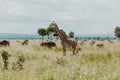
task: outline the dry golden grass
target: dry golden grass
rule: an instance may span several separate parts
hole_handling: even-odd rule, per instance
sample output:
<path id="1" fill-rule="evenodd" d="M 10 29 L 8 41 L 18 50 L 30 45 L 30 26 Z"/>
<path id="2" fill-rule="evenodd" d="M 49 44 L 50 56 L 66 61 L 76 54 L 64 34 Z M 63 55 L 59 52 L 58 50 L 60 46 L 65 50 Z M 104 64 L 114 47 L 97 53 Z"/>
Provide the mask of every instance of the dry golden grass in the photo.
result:
<path id="1" fill-rule="evenodd" d="M 95 44 L 90 46 L 91 40 L 87 41 L 85 41 L 83 45 L 80 45 L 81 41 L 78 42 L 81 49 L 77 55 L 75 56 L 72 55 L 72 52 L 69 48 L 67 51 L 67 55 L 65 58 L 62 54 L 62 49 L 60 43 L 60 41 L 54 41 L 57 43 L 58 49 L 55 48 L 51 49 L 50 49 L 43 47 L 40 46 L 41 41 L 37 40 L 29 40 L 28 45 L 21 45 L 22 40 L 17 41 L 15 40 L 10 40 L 11 45 L 9 46 L 11 47 L 2 47 L 0 48 L 0 52 L 3 50 L 9 51 L 7 52 L 12 55 L 9 58 L 8 70 L 3 70 L 3 62 L 1 57 L 0 60 L 0 80 L 120 80 L 120 75 L 119 77 L 120 71 L 120 42 L 118 42 L 115 40 L 111 42 L 106 40 L 104 41 L 95 41 Z M 21 55 L 23 55 L 25 59 L 25 61 L 23 64 L 23 69 L 21 70 L 18 69 L 14 70 L 12 68 L 12 62 L 16 62 L 17 58 Z M 105 45 L 102 47 L 97 47 L 96 45 L 101 43 Z"/>

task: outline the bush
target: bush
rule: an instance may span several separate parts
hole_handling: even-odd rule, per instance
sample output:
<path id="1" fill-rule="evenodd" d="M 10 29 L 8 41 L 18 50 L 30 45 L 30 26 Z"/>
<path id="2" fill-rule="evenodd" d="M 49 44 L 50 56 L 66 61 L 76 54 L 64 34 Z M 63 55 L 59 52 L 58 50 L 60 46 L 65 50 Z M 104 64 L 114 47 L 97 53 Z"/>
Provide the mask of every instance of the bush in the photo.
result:
<path id="1" fill-rule="evenodd" d="M 59 58 L 58 56 L 57 59 L 56 63 L 62 66 L 64 66 L 68 63 L 67 60 L 62 57 Z"/>
<path id="2" fill-rule="evenodd" d="M 11 56 L 12 55 L 8 54 L 8 52 L 3 50 L 1 54 L 3 62 L 4 62 L 4 69 L 8 69 L 8 65 L 9 59 L 7 58 Z"/>
<path id="3" fill-rule="evenodd" d="M 15 62 L 12 63 L 13 65 L 12 69 L 15 70 L 17 69 L 22 70 L 23 68 L 23 64 L 25 60 L 25 59 L 22 54 L 20 57 L 19 55 L 17 62 L 13 63 Z"/>
<path id="4" fill-rule="evenodd" d="M 90 44 L 92 47 L 95 43 L 95 41 L 91 41 Z"/>
<path id="5" fill-rule="evenodd" d="M 24 45 L 28 45 L 29 40 L 28 42 L 28 40 L 25 40 L 20 44 Z"/>
<path id="6" fill-rule="evenodd" d="M 103 43 L 98 43 L 96 46 L 101 48 L 105 46 L 104 45 Z"/>

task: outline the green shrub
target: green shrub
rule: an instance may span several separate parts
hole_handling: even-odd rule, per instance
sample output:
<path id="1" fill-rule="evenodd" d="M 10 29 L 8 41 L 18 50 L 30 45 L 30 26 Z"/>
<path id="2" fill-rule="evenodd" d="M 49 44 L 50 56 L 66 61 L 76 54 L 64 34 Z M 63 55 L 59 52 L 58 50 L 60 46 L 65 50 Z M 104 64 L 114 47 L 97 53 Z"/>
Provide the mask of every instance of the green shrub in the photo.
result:
<path id="1" fill-rule="evenodd" d="M 57 57 L 57 59 L 56 63 L 62 66 L 66 66 L 64 65 L 68 64 L 67 60 L 62 57 Z"/>
<path id="2" fill-rule="evenodd" d="M 8 69 L 8 65 L 9 59 L 7 58 L 11 56 L 12 55 L 8 54 L 8 51 L 4 51 L 4 49 L 1 53 L 2 59 L 4 63 L 4 69 Z"/>
<path id="3" fill-rule="evenodd" d="M 98 43 L 100 44 L 95 45 L 100 48 L 104 47 L 104 44 L 102 43 Z"/>
<path id="4" fill-rule="evenodd" d="M 25 40 L 20 44 L 24 45 L 28 45 L 29 40 L 28 42 L 28 40 Z"/>

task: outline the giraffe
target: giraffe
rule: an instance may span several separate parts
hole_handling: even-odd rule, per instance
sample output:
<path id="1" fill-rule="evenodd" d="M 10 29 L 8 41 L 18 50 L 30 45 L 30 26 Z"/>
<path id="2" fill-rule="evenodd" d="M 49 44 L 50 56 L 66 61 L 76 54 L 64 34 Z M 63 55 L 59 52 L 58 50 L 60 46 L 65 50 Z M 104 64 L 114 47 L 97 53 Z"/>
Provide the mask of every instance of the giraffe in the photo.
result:
<path id="1" fill-rule="evenodd" d="M 77 48 L 78 44 L 76 40 L 68 37 L 66 34 L 61 31 L 60 30 L 55 22 L 53 21 L 49 26 L 49 28 L 53 28 L 56 34 L 58 34 L 59 38 L 60 36 L 61 42 L 61 43 L 63 51 L 63 55 L 66 56 L 66 47 L 71 47 L 73 52 L 73 55 L 77 55 L 75 54 L 78 53 L 78 49 Z"/>

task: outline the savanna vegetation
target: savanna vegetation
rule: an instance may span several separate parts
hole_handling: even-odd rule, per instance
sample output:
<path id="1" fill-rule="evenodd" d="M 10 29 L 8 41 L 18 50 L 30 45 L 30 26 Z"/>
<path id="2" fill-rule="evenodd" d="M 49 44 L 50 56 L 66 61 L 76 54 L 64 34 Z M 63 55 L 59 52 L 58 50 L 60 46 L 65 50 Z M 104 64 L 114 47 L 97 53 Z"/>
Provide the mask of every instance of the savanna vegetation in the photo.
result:
<path id="1" fill-rule="evenodd" d="M 23 42 L 25 42 L 26 44 L 26 40 L 24 41 L 19 41 L 11 40 L 10 43 L 11 43 L 10 46 L 4 47 L 0 47 L 1 58 L 0 59 L 0 80 L 119 80 L 120 78 L 119 73 L 120 75 L 120 43 L 116 40 L 106 40 L 102 41 L 98 40 L 80 40 L 78 41 L 79 47 L 79 53 L 75 56 L 72 55 L 72 52 L 70 48 L 67 48 L 67 53 L 66 57 L 62 55 L 62 49 L 59 40 L 54 42 L 57 44 L 57 48 L 55 47 L 51 49 L 49 49 L 46 47 L 39 46 L 42 41 L 36 40 L 31 40 L 27 41 L 27 44 L 28 45 L 22 45 Z M 2 57 L 5 56 L 5 58 Z"/>

